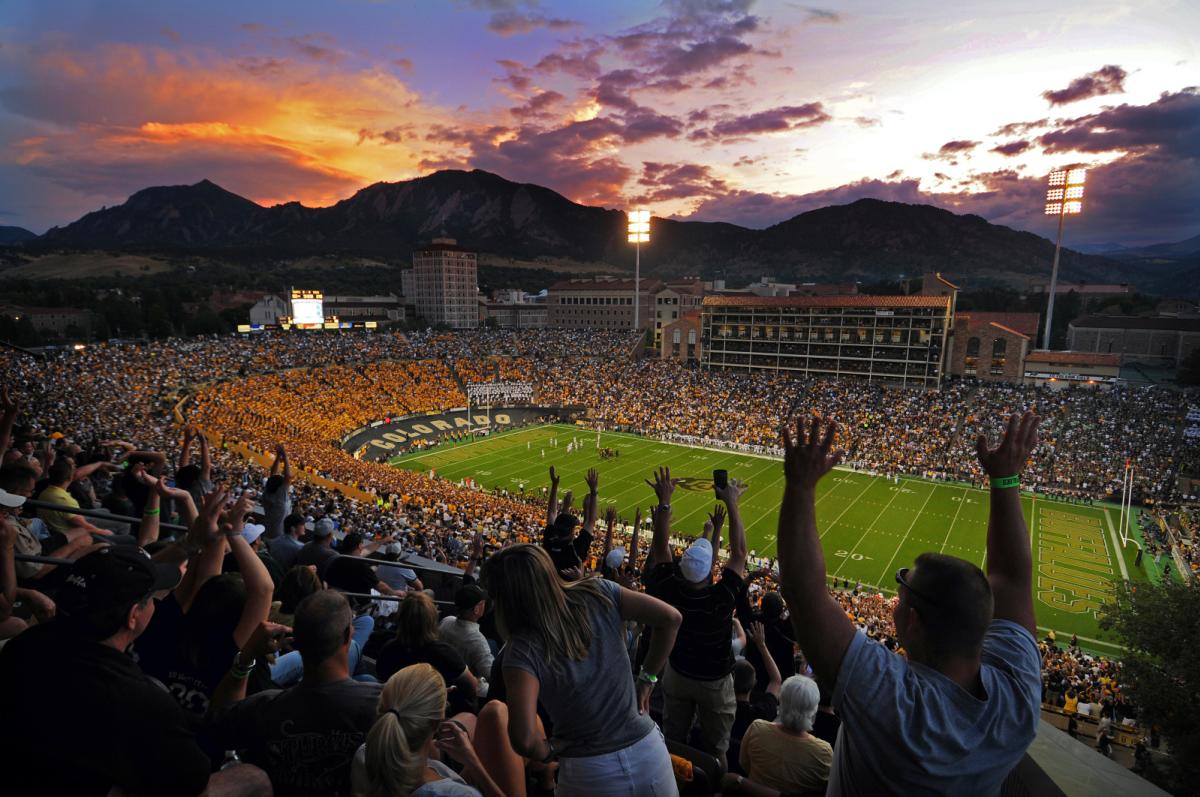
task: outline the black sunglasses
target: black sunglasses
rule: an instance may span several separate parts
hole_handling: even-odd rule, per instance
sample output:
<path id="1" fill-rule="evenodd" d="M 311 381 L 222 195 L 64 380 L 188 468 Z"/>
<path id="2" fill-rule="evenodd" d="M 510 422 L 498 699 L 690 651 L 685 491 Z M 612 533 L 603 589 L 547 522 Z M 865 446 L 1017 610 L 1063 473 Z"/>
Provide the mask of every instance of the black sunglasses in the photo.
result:
<path id="1" fill-rule="evenodd" d="M 898 584 L 902 585 L 915 595 L 929 603 L 935 605 L 939 604 L 937 600 L 918 590 L 910 584 L 907 578 L 910 568 L 906 567 L 898 570 L 894 576 Z"/>

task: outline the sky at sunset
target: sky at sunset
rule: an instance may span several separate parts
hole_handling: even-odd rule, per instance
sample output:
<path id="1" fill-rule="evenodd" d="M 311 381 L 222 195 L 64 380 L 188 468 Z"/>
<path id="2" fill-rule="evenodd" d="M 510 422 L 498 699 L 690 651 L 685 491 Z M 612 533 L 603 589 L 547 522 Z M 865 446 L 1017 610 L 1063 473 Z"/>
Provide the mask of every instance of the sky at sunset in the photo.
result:
<path id="1" fill-rule="evenodd" d="M 1043 234 L 1054 232 L 1041 210 L 1047 171 L 1077 162 L 1090 166 L 1084 216 L 1070 219 L 1067 244 L 1142 244 L 1183 239 L 1200 233 L 1200 1 L 1108 2 L 829 0 L 820 4 L 742 0 L 564 2 L 508 0 L 267 0 L 263 1 L 3 0 L 0 4 L 0 223 L 43 232 L 148 186 L 211 180 L 257 202 L 329 205 L 374 182 L 409 179 L 444 168 L 478 168 L 549 187 L 576 201 L 610 207 L 645 206 L 656 215 L 765 227 L 809 209 L 867 197 L 927 203 Z"/>

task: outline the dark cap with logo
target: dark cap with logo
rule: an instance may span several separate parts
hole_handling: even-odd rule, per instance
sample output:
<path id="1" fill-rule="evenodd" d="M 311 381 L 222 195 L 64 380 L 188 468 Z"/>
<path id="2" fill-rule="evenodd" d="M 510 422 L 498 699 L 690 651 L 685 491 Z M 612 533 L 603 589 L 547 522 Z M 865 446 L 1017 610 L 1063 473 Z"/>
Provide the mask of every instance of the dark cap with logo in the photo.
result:
<path id="1" fill-rule="evenodd" d="M 456 591 L 454 598 L 455 604 L 458 609 L 469 609 L 475 606 L 481 601 L 487 600 L 488 596 L 486 591 L 477 584 L 465 584 Z"/>
<path id="2" fill-rule="evenodd" d="M 56 601 L 59 612 L 69 617 L 95 614 L 132 605 L 157 591 L 173 589 L 181 580 L 180 569 L 175 565 L 154 562 L 144 550 L 131 544 L 106 547 L 88 554 L 74 563 L 59 590 Z"/>

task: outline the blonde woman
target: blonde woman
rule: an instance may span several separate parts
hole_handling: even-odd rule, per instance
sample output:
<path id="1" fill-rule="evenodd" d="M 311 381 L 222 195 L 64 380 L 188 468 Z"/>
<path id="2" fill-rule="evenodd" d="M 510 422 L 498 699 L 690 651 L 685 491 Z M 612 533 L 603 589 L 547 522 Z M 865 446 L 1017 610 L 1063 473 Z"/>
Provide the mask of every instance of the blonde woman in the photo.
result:
<path id="1" fill-rule="evenodd" d="M 675 639 L 682 615 L 666 603 L 597 577 L 586 578 L 569 584 L 562 581 L 548 553 L 540 547 L 524 544 L 503 549 L 486 561 L 482 575 L 485 587 L 494 600 L 498 629 L 507 642 L 502 654 L 509 715 L 508 735 L 515 752 L 537 762 L 559 761 L 557 794 L 573 797 L 673 797 L 678 791 L 663 735 L 648 716 L 649 698 Z M 635 683 L 625 648 L 624 622 L 634 621 L 654 629 L 644 666 Z M 539 702 L 553 719 L 554 737 L 546 739 L 536 720 Z"/>
<path id="2" fill-rule="evenodd" d="M 389 678 L 379 697 L 379 716 L 353 759 L 351 774 L 353 797 L 512 797 L 524 794 L 524 764 L 508 746 L 504 728 L 506 713 L 503 704 L 491 703 L 477 717 L 464 713 L 445 719 L 447 692 L 444 680 L 432 666 L 422 663 L 406 667 Z M 438 758 L 442 752 L 462 765 L 461 776 Z"/>

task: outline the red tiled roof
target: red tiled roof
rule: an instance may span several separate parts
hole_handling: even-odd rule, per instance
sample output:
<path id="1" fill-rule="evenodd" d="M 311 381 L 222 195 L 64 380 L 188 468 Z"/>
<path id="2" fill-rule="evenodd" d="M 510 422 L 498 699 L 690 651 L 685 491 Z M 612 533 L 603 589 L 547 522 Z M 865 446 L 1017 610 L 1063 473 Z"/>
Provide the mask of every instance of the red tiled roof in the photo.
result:
<path id="1" fill-rule="evenodd" d="M 1023 338 L 1029 341 L 1030 336 L 1006 326 L 995 322 L 991 322 L 991 326 L 995 327 L 1011 334 L 1013 334 Z"/>
<path id="2" fill-rule="evenodd" d="M 634 291 L 634 279 L 618 279 L 616 280 L 564 280 L 554 283 L 549 289 L 553 292 L 593 292 Z M 655 292 L 663 287 L 663 283 L 656 279 L 641 279 L 639 289 L 643 292 Z"/>
<path id="3" fill-rule="evenodd" d="M 950 297 L 917 295 L 901 296 L 882 296 L 860 295 L 764 297 L 749 295 L 723 295 L 721 296 L 706 296 L 703 301 L 703 306 L 738 307 L 806 307 L 819 308 L 823 307 L 836 308 L 858 307 L 865 308 L 934 308 L 945 309 L 949 307 Z"/>
<path id="4" fill-rule="evenodd" d="M 1068 351 L 1036 351 L 1026 355 L 1026 363 L 1041 363 L 1071 365 L 1119 366 L 1121 358 L 1118 354 Z"/>
<path id="5" fill-rule="evenodd" d="M 967 330 L 971 331 L 990 324 L 997 324 L 1031 338 L 1036 336 L 1040 325 L 1040 313 L 1020 312 L 988 312 L 962 311 L 957 314 L 957 318 L 963 320 L 967 325 Z"/>

